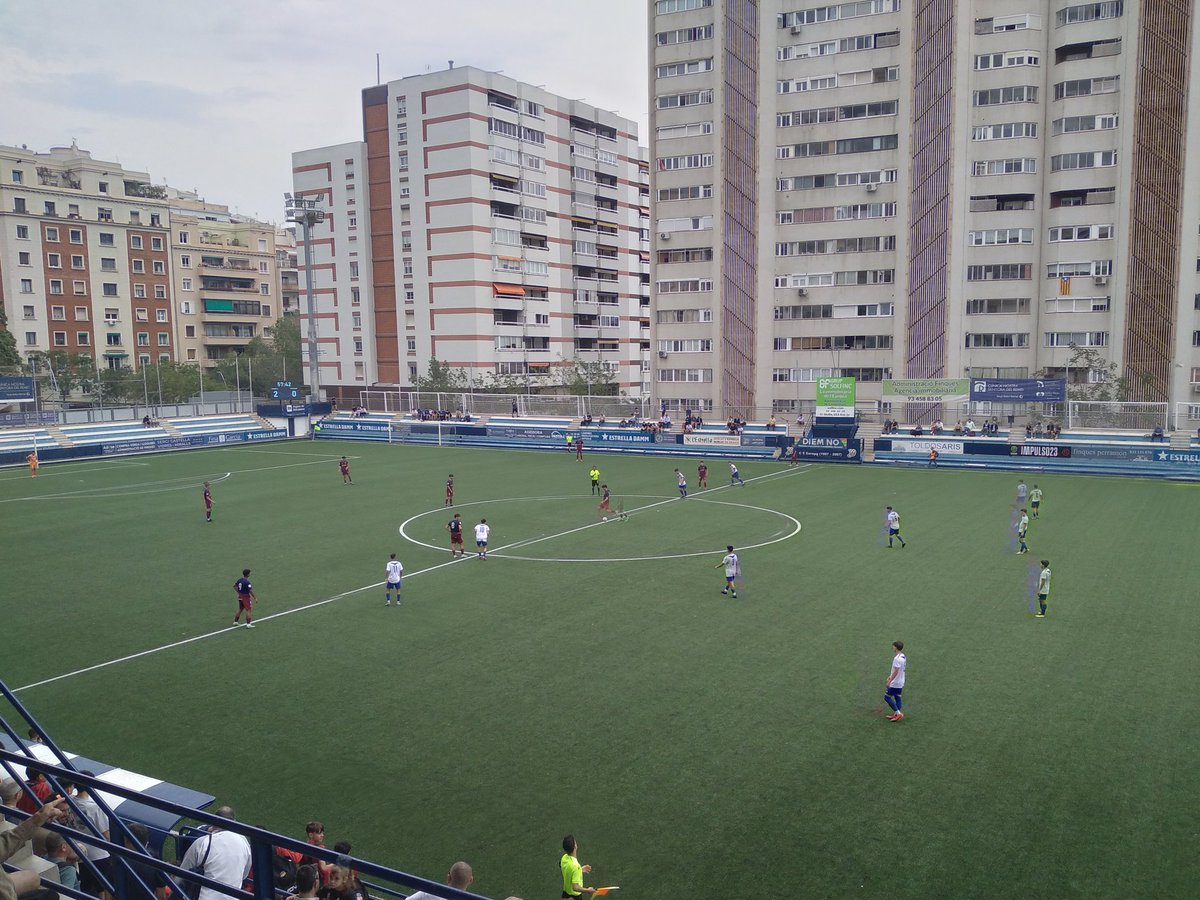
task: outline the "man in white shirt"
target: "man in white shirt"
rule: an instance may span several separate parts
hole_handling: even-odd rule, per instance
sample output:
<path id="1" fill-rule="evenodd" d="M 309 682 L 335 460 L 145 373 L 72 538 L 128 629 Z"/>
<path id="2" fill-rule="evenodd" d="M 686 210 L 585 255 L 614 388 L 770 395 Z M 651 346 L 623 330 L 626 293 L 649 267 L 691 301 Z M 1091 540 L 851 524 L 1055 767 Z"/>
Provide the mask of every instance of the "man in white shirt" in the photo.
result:
<path id="1" fill-rule="evenodd" d="M 727 545 L 727 553 L 721 562 L 716 567 L 724 566 L 725 570 L 726 584 L 725 588 L 722 590 L 722 594 L 727 595 L 731 593 L 733 598 L 737 599 L 736 581 L 735 580 L 739 573 L 739 560 L 732 545 Z"/>
<path id="2" fill-rule="evenodd" d="M 1020 555 L 1028 552 L 1027 539 L 1027 532 L 1029 525 L 1029 517 L 1026 509 L 1021 507 L 1016 525 L 1017 536 L 1019 541 L 1019 548 L 1016 555 Z"/>
<path id="3" fill-rule="evenodd" d="M 473 882 L 473 872 L 470 865 L 463 861 L 457 861 L 451 868 L 446 881 L 447 885 L 462 890 L 467 890 Z M 438 900 L 437 895 L 422 891 L 408 896 L 408 900 Z"/>
<path id="4" fill-rule="evenodd" d="M 188 849 L 180 866 L 233 888 L 240 888 L 250 873 L 251 865 L 251 852 L 249 843 L 245 837 L 214 825 L 209 827 L 209 833 L 195 840 Z M 202 885 L 197 900 L 219 900 L 233 896 Z M 228 806 L 222 806 L 215 811 L 215 816 L 235 821 L 234 810 Z"/>
<path id="5" fill-rule="evenodd" d="M 902 691 L 905 683 L 906 663 L 906 657 L 903 651 L 904 645 L 902 641 L 895 641 L 892 645 L 894 652 L 891 670 L 886 682 L 885 701 L 889 707 L 893 709 L 893 714 L 887 717 L 891 721 L 901 721 L 904 717 L 902 710 Z"/>
<path id="6" fill-rule="evenodd" d="M 900 534 L 900 519 L 899 514 L 890 506 L 886 506 L 886 521 L 888 533 L 888 548 L 893 547 L 893 539 L 899 540 L 902 548 L 906 548 L 906 543 Z"/>
<path id="7" fill-rule="evenodd" d="M 480 523 L 475 526 L 475 534 L 478 558 L 483 559 L 487 559 L 487 547 L 490 528 L 487 524 L 485 519 L 481 519 Z"/>
<path id="8" fill-rule="evenodd" d="M 97 833 L 106 840 L 110 840 L 110 824 L 107 815 L 92 798 L 87 785 L 66 783 L 64 787 L 75 792 L 74 800 L 83 816 L 94 826 L 95 832 L 80 822 L 78 830 L 93 836 Z M 79 848 L 101 874 L 111 882 L 111 862 L 109 852 L 102 848 L 78 841 Z M 100 896 L 111 896 L 104 890 L 101 882 L 94 872 L 92 867 L 85 864 L 80 866 L 80 886 L 85 892 Z M 87 770 L 81 770 L 81 774 L 96 778 L 94 771 Z"/>
<path id="9" fill-rule="evenodd" d="M 396 558 L 396 554 L 392 553 L 386 565 L 386 605 L 390 606 L 392 593 L 396 594 L 396 605 L 399 606 L 401 601 L 400 595 L 403 566 Z"/>

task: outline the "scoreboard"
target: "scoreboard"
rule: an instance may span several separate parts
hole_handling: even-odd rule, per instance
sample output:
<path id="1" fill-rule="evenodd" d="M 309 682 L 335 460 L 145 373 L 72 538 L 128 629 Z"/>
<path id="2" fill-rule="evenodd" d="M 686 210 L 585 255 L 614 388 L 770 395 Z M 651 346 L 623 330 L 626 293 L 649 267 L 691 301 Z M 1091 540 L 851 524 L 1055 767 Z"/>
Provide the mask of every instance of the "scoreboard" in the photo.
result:
<path id="1" fill-rule="evenodd" d="M 276 381 L 270 389 L 270 398 L 274 400 L 286 401 L 294 401 L 300 399 L 300 388 L 296 386 L 290 381 Z"/>

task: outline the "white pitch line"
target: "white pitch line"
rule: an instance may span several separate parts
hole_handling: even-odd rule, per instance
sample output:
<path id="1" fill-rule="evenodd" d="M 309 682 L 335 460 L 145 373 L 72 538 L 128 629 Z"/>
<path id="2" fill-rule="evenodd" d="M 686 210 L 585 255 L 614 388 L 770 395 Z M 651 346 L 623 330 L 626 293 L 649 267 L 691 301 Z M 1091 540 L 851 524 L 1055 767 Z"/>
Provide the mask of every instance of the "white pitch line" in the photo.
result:
<path id="1" fill-rule="evenodd" d="M 228 626 L 223 628 L 93 665 L 14 688 L 13 692 L 18 693 L 110 667 L 119 664 L 235 631 L 244 626 Z M 320 607 L 352 595 L 384 586 L 385 582 L 376 582 L 298 607 L 258 617 L 260 623 Z M 593 523 L 556 534 L 513 543 L 494 549 L 494 554 L 577 532 L 602 523 Z M 406 580 L 476 558 L 461 556 L 405 575 Z M 803 472 L 808 468 L 791 468 L 778 472 L 774 472 L 747 480 L 746 484 L 779 475 Z M 679 499 L 673 497 L 638 509 L 643 510 Z M 710 493 L 733 486 L 725 485 L 717 488 L 711 488 L 699 493 Z"/>
<path id="2" fill-rule="evenodd" d="M 55 463 L 53 472 L 39 472 L 38 479 L 45 478 L 77 475 L 82 473 L 75 471 L 61 471 L 62 464 Z M 151 463 L 141 462 L 129 462 L 123 464 L 91 468 L 86 470 L 87 473 L 118 469 L 123 469 L 133 466 L 149 466 Z M 16 474 L 11 474 L 5 477 L 0 477 L 0 482 L 11 481 L 16 481 L 30 478 L 24 471 Z M 44 463 L 41 468 L 46 468 Z"/>

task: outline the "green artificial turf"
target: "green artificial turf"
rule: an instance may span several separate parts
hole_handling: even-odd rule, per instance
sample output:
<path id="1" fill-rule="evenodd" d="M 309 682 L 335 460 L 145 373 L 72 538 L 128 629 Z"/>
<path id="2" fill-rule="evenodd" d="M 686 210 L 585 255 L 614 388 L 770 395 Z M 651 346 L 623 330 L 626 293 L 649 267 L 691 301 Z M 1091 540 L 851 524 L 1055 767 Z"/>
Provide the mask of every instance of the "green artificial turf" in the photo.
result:
<path id="1" fill-rule="evenodd" d="M 0 473 L 4 579 L 0 676 L 14 688 L 217 630 L 233 620 L 233 580 L 251 566 L 260 623 L 21 691 L 20 697 L 66 749 L 215 794 L 247 821 L 299 836 L 311 817 L 326 822 L 329 844 L 347 838 L 357 853 L 440 881 L 454 859 L 470 860 L 485 896 L 558 897 L 560 839 L 574 832 L 593 884 L 620 884 L 622 898 L 879 897 L 1183 897 L 1195 892 L 1199 724 L 1195 711 L 1197 488 L 1140 480 L 1042 476 L 1045 508 L 1030 530 L 1030 555 L 1017 557 L 1010 530 L 1015 474 L 745 463 L 746 486 L 729 488 L 725 463 L 710 459 L 712 492 L 677 501 L 673 468 L 679 464 L 696 492 L 696 461 L 408 447 L 317 441 L 46 466 L 35 481 L 18 471 Z M 442 485 L 452 471 L 467 528 L 487 516 L 495 558 L 449 562 Z M 879 711 L 895 638 L 905 641 L 909 662 L 904 722 L 888 723 Z M 593 461 L 630 517 L 599 524 L 586 473 Z M 1055 580 L 1047 619 L 1030 615 L 1030 568 L 1050 557 Z M 405 563 L 404 605 L 387 609 L 380 586 L 389 552 Z M 744 574 L 737 602 L 721 595 L 724 544 L 741 549 Z M 886 549 L 882 526 L 885 504 L 900 511 L 908 548 Z M 199 483 L 214 479 L 215 522 L 204 523 Z M 351 455 L 355 485 L 343 486 L 334 459 Z"/>

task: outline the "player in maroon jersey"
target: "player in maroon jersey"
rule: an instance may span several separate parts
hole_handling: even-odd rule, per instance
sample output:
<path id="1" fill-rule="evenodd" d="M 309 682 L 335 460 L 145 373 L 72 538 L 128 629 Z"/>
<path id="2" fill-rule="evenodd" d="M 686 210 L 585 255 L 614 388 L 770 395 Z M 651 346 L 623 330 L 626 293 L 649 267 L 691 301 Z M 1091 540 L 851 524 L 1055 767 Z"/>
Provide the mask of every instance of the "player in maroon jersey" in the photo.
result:
<path id="1" fill-rule="evenodd" d="M 577 460 L 584 460 L 583 452 L 584 448 L 582 434 L 576 438 L 575 442 L 576 456 Z"/>
<path id="2" fill-rule="evenodd" d="M 702 463 L 698 465 L 698 488 L 707 488 L 707 478 L 708 470 L 706 464 Z"/>
<path id="3" fill-rule="evenodd" d="M 454 477 L 452 473 L 448 475 L 444 505 L 445 506 L 452 506 L 454 501 Z"/>
<path id="4" fill-rule="evenodd" d="M 611 514 L 612 510 L 610 503 L 610 491 L 606 483 L 601 486 L 602 496 L 602 500 L 599 506 L 599 512 L 603 513 L 607 512 Z"/>
<path id="5" fill-rule="evenodd" d="M 244 609 L 246 616 L 245 628 L 252 628 L 252 602 L 257 599 L 249 579 L 252 570 L 247 568 L 242 571 L 242 576 L 233 584 L 238 597 L 238 609 L 234 621 L 235 626 L 240 624 L 240 617 Z"/>
<path id="6" fill-rule="evenodd" d="M 203 499 L 207 522 L 212 522 L 212 512 L 213 500 L 210 487 L 210 483 L 206 480 L 203 487 Z"/>
<path id="7" fill-rule="evenodd" d="M 343 484 L 353 484 L 352 480 L 348 460 L 346 456 L 342 456 L 339 462 L 340 471 L 343 478 Z"/>

